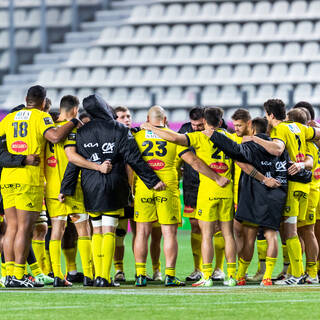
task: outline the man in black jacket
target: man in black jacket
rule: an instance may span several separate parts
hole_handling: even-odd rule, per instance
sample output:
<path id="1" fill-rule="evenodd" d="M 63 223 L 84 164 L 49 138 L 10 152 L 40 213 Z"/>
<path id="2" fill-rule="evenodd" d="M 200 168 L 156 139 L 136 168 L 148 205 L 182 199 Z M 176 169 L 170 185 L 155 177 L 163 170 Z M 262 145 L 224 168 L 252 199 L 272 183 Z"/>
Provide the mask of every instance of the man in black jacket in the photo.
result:
<path id="1" fill-rule="evenodd" d="M 84 194 L 85 209 L 91 214 L 94 229 L 93 246 L 93 254 L 96 271 L 101 270 L 100 274 L 96 274 L 95 286 L 111 286 L 110 270 L 115 247 L 115 232 L 118 222 L 118 218 L 124 214 L 124 207 L 128 205 L 129 193 L 129 187 L 125 164 L 128 163 L 148 187 L 157 190 L 166 189 L 164 184 L 143 160 L 135 141 L 128 128 L 114 119 L 114 114 L 111 109 L 102 98 L 96 95 L 92 95 L 83 100 L 83 107 L 90 116 L 93 119 L 78 130 L 76 140 L 76 147 L 71 146 L 65 149 L 70 162 L 81 168 L 81 183 Z M 61 194 L 70 195 L 74 192 L 74 178 L 78 173 L 73 173 L 67 168 L 61 187 Z M 101 165 L 106 167 L 105 174 L 99 171 Z"/>

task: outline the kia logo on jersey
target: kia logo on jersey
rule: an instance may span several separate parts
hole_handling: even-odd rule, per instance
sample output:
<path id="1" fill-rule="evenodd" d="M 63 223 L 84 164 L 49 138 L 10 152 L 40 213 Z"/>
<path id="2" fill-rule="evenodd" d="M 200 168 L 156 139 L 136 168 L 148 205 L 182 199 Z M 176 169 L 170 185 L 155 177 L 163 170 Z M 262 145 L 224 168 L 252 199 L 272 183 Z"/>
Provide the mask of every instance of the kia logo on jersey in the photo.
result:
<path id="1" fill-rule="evenodd" d="M 320 180 L 320 168 L 316 168 L 318 169 L 315 169 L 314 174 L 314 178 L 318 180 L 319 178 Z"/>
<path id="2" fill-rule="evenodd" d="M 224 173 L 228 170 L 228 166 L 224 163 L 220 162 L 214 162 L 216 163 L 212 163 L 211 162 L 210 167 L 214 172 L 219 173 Z"/>
<path id="3" fill-rule="evenodd" d="M 148 160 L 147 162 L 152 169 L 155 170 L 160 170 L 164 168 L 165 167 L 165 163 L 163 161 L 156 159 L 150 159 L 152 160 Z"/>
<path id="4" fill-rule="evenodd" d="M 11 146 L 11 149 L 16 152 L 23 152 L 28 149 L 28 145 L 25 142 L 21 141 L 15 141 L 17 142 L 13 142 Z"/>
<path id="5" fill-rule="evenodd" d="M 57 161 L 55 157 L 53 155 L 51 158 L 50 156 L 47 160 L 47 162 L 48 166 L 52 167 L 56 167 L 57 163 Z"/>

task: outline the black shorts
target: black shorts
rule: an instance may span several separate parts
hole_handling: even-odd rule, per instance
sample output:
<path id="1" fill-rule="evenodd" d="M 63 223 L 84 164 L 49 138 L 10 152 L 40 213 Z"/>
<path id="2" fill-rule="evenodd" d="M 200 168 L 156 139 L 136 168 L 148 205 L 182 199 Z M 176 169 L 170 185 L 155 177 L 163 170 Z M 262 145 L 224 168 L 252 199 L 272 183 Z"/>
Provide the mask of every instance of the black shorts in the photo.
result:
<path id="1" fill-rule="evenodd" d="M 124 219 L 133 219 L 134 217 L 134 207 L 128 206 L 124 208 L 124 216 L 119 218 L 121 219 L 119 220 Z"/>
<path id="2" fill-rule="evenodd" d="M 196 208 L 197 203 L 197 199 L 198 191 L 187 191 L 189 192 L 184 192 L 183 197 L 184 204 L 193 208 Z"/>

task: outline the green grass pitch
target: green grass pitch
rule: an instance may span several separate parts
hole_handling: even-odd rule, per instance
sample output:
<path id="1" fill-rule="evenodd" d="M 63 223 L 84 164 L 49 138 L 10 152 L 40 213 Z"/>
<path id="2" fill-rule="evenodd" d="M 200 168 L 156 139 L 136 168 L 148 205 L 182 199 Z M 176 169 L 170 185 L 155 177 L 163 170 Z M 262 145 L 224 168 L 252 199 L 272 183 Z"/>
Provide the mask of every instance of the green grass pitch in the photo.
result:
<path id="1" fill-rule="evenodd" d="M 190 284 L 184 288 L 165 288 L 162 283 L 149 284 L 147 288 L 137 288 L 133 287 L 134 271 L 134 261 L 131 249 L 131 234 L 126 237 L 125 271 L 129 284 L 123 285 L 119 288 L 85 288 L 76 285 L 72 288 L 54 289 L 49 287 L 28 290 L 18 289 L 13 290 L 5 289 L 0 290 L 0 310 L 1 319 L 69 319 L 89 320 L 94 319 L 193 319 L 311 319 L 319 318 L 320 286 L 316 285 L 289 287 L 260 288 L 257 284 L 233 288 L 223 287 L 221 283 L 217 283 L 211 288 L 192 288 Z M 177 264 L 177 276 L 182 279 L 192 271 L 193 263 L 190 246 L 189 231 L 179 231 L 179 252 Z M 249 274 L 255 274 L 257 266 L 257 258 L 255 253 L 254 259 L 249 268 Z M 282 260 L 281 257 L 276 266 L 274 275 L 280 271 Z M 151 263 L 148 259 L 148 273 L 152 274 Z M 161 262 L 164 267 L 164 258 L 162 253 Z"/>

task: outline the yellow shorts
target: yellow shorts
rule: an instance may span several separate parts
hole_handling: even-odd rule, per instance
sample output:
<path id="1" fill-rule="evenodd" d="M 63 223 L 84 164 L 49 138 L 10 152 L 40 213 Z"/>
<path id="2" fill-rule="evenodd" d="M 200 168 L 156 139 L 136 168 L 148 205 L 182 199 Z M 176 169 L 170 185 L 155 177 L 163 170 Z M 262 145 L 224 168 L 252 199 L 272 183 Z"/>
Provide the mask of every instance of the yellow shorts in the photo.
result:
<path id="1" fill-rule="evenodd" d="M 316 220 L 320 220 L 320 196 L 319 199 L 316 211 Z"/>
<path id="2" fill-rule="evenodd" d="M 157 221 L 152 224 L 152 228 L 157 228 L 161 227 L 161 224 Z"/>
<path id="3" fill-rule="evenodd" d="M 72 198 L 70 197 L 66 197 L 65 203 L 61 203 L 58 199 L 48 198 L 46 200 L 46 204 L 49 214 L 50 217 L 53 218 L 59 216 L 66 216 L 75 213 L 86 213 L 86 211 L 83 203 L 76 201 Z"/>
<path id="4" fill-rule="evenodd" d="M 233 198 L 222 198 L 206 197 L 206 199 L 200 199 L 198 198 L 196 214 L 196 219 L 203 221 L 213 222 L 218 220 L 223 222 L 232 221 L 234 216 L 234 205 Z"/>
<path id="5" fill-rule="evenodd" d="M 5 184 L 1 185 L 1 191 L 3 198 L 3 206 L 5 210 L 9 208 L 14 207 L 19 210 L 22 210 L 34 212 L 41 212 L 42 208 L 44 193 L 44 188 L 40 186 L 33 186 L 21 184 Z"/>
<path id="6" fill-rule="evenodd" d="M 297 217 L 299 222 L 305 220 L 307 210 L 308 202 L 308 194 L 301 191 L 288 191 L 286 203 L 284 210 L 283 216 L 288 217 Z"/>
<path id="7" fill-rule="evenodd" d="M 112 216 L 123 217 L 124 215 L 124 208 L 122 208 L 117 210 L 105 212 L 88 212 L 89 216 L 93 218 L 97 218 L 103 215 Z"/>
<path id="8" fill-rule="evenodd" d="M 189 206 L 185 206 L 184 208 L 183 215 L 185 218 L 195 218 L 196 212 L 195 208 L 193 208 Z"/>
<path id="9" fill-rule="evenodd" d="M 298 227 L 300 227 L 308 225 L 312 225 L 316 223 L 317 217 L 317 209 L 319 202 L 319 190 L 310 188 L 310 192 L 308 196 L 308 202 L 307 209 L 306 213 L 305 220 L 301 221 L 298 222 Z"/>
<path id="10" fill-rule="evenodd" d="M 0 223 L 3 223 L 4 219 L 4 218 L 1 214 L 0 216 Z"/>
<path id="11" fill-rule="evenodd" d="M 178 188 L 173 186 L 167 186 L 166 190 L 162 191 L 158 191 L 150 190 L 143 184 L 139 184 L 136 188 L 135 198 L 134 205 L 134 221 L 139 222 L 155 222 L 157 221 L 161 224 L 176 224 L 180 223 L 181 219 L 180 212 L 180 194 Z"/>

